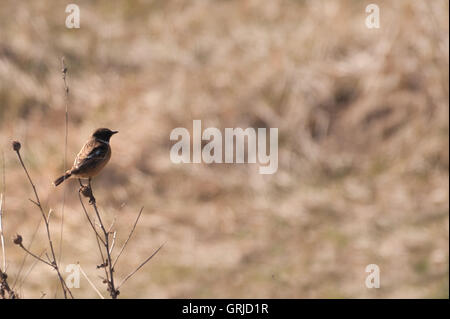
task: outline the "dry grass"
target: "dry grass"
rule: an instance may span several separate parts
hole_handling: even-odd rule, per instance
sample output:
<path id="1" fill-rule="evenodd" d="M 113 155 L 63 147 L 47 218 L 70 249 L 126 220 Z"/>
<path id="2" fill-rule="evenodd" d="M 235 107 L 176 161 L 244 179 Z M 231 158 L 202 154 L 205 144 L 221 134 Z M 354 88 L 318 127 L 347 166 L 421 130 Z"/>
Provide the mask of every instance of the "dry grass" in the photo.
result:
<path id="1" fill-rule="evenodd" d="M 121 279 L 164 241 L 166 247 L 121 290 L 121 297 L 276 297 L 302 298 L 323 297 L 448 298 L 449 126 L 449 62 L 448 1 L 377 1 L 381 9 L 381 30 L 365 29 L 365 2 L 354 1 L 163 1 L 77 1 L 81 9 L 81 29 L 65 29 L 65 3 L 45 1 L 2 1 L 0 5 L 0 145 L 5 154 L 6 181 L 3 224 L 7 240 L 8 274 L 14 280 L 24 254 L 9 239 L 17 232 L 30 239 L 41 218 L 27 199 L 32 193 L 9 146 L 12 139 L 21 140 L 25 160 L 45 206 L 54 210 L 52 231 L 59 236 L 63 188 L 54 189 L 50 182 L 63 171 L 65 110 L 59 58 L 64 55 L 70 71 L 70 95 L 68 157 L 72 158 L 94 128 L 106 126 L 121 132 L 112 139 L 113 158 L 103 173 L 93 181 L 99 206 L 108 226 L 116 217 L 117 245 L 123 244 L 140 206 L 146 206 L 133 238 L 120 262 Z M 169 162 L 170 130 L 179 126 L 191 128 L 193 119 L 201 119 L 205 127 L 279 127 L 279 169 L 275 175 L 261 176 L 254 165 L 176 165 Z M 76 181 L 67 184 L 64 224 L 63 265 L 79 262 L 88 276 L 99 287 L 97 247 L 78 201 Z M 45 266 L 36 265 L 23 282 L 19 278 L 16 288 L 24 298 L 54 297 L 58 282 Z M 365 289 L 365 265 L 375 263 L 381 267 L 381 289 Z M 74 293 L 77 298 L 98 297 L 85 279 Z M 33 244 L 34 251 L 43 251 L 45 245 L 42 228 Z M 27 273 L 33 262 L 28 259 L 22 275 Z"/>

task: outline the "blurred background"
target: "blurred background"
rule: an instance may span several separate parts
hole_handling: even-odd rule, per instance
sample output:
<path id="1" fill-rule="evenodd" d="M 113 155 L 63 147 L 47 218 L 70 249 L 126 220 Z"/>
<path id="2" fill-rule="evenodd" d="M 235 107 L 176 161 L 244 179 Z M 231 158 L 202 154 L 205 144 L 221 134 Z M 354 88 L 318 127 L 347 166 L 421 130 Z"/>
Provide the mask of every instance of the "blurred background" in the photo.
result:
<path id="1" fill-rule="evenodd" d="M 141 206 L 145 207 L 136 231 L 117 266 L 116 277 L 122 279 L 165 241 L 164 249 L 120 289 L 124 298 L 448 298 L 449 236 L 449 6 L 448 1 L 375 1 L 380 8 L 380 29 L 368 29 L 365 25 L 365 1 L 255 1 L 179 1 L 76 1 L 81 11 L 81 28 L 72 30 L 65 27 L 67 1 L 0 1 L 0 140 L 2 173 L 0 192 L 4 193 L 4 228 L 9 280 L 23 298 L 62 297 L 56 275 L 45 265 L 37 264 L 10 240 L 18 232 L 37 254 L 48 247 L 43 223 L 31 241 L 42 216 L 30 201 L 32 190 L 9 143 L 15 139 L 23 143 L 21 152 L 46 210 L 52 209 L 51 228 L 58 254 L 61 250 L 62 267 L 78 262 L 102 293 L 107 296 L 100 277 L 97 243 L 78 202 L 78 184 L 74 179 L 55 189 L 50 183 L 64 171 L 65 102 L 60 57 L 65 56 L 70 86 L 67 166 L 96 127 L 108 127 L 121 132 L 112 138 L 113 155 L 109 165 L 92 183 L 105 224 L 115 223 L 117 248 L 123 244 Z M 202 127 L 275 127 L 279 129 L 279 169 L 274 175 L 259 175 L 258 165 L 174 164 L 169 160 L 171 129 L 182 126 L 191 131 L 194 118 L 202 120 Z M 367 264 L 380 266 L 381 288 L 368 290 L 365 285 Z M 83 276 L 80 288 L 72 290 L 76 298 L 98 298 Z M 59 234 L 64 220 L 62 242 Z"/>

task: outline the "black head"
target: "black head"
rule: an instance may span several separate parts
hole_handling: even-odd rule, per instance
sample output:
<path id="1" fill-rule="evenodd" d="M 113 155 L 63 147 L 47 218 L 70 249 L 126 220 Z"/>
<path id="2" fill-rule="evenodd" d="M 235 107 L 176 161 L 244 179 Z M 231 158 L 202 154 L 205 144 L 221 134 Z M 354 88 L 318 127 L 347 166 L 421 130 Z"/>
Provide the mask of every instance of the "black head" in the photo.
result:
<path id="1" fill-rule="evenodd" d="M 119 132 L 117 131 L 113 131 L 109 129 L 105 128 L 98 128 L 92 135 L 93 137 L 109 142 L 111 136 Z"/>

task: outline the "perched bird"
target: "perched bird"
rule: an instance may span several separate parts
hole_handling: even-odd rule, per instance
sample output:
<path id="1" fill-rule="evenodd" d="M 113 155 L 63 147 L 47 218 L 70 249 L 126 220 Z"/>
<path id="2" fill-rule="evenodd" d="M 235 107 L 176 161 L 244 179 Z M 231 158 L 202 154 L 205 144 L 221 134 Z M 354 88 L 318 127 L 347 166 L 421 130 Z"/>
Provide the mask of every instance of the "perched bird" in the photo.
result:
<path id="1" fill-rule="evenodd" d="M 63 182 L 63 181 L 72 177 L 79 178 L 90 179 L 94 176 L 97 175 L 108 162 L 111 156 L 111 149 L 109 142 L 112 135 L 118 133 L 118 131 L 112 131 L 106 128 L 99 128 L 92 134 L 91 138 L 87 141 L 78 154 L 71 169 L 67 170 L 65 174 L 56 179 L 53 183 L 56 187 Z"/>

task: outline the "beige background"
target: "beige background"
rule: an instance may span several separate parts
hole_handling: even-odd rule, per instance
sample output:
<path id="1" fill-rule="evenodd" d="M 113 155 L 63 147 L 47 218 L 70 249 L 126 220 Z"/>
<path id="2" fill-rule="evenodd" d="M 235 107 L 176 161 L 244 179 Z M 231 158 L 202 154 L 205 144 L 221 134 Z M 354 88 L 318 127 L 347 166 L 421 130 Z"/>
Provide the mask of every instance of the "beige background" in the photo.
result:
<path id="1" fill-rule="evenodd" d="M 52 231 L 59 252 L 64 187 L 52 188 L 51 181 L 63 172 L 64 144 L 64 98 L 59 59 L 63 54 L 69 67 L 70 104 L 69 109 L 68 165 L 94 129 L 105 126 L 121 132 L 112 138 L 113 155 L 110 163 L 93 183 L 99 206 L 108 225 L 115 218 L 118 248 L 123 243 L 141 205 L 146 209 L 115 275 L 122 278 L 165 241 L 165 248 L 121 289 L 121 297 L 227 298 L 231 297 L 320 298 L 448 298 L 448 188 L 449 32 L 448 1 L 376 1 L 381 10 L 381 29 L 365 28 L 365 2 L 359 1 L 77 1 L 81 10 L 81 29 L 65 29 L 65 1 L 0 1 L 0 144 L 5 159 L 4 217 L 9 279 L 24 298 L 54 297 L 59 284 L 52 270 L 27 258 L 18 278 L 23 253 L 10 239 L 19 232 L 28 246 L 41 216 L 29 200 L 33 193 L 10 146 L 11 139 L 22 141 L 22 153 L 46 209 L 52 209 Z M 259 176 L 256 165 L 175 165 L 169 161 L 170 131 L 179 126 L 191 129 L 193 119 L 201 119 L 204 127 L 279 127 L 279 170 L 272 176 Z M 66 186 L 62 265 L 79 262 L 92 280 L 106 296 L 96 265 L 100 263 L 96 244 L 78 202 L 76 181 L 69 181 Z M 374 263 L 381 267 L 381 289 L 365 289 L 365 266 Z M 30 249 L 40 254 L 47 246 L 42 224 Z M 77 298 L 97 298 L 84 278 L 74 293 Z"/>

